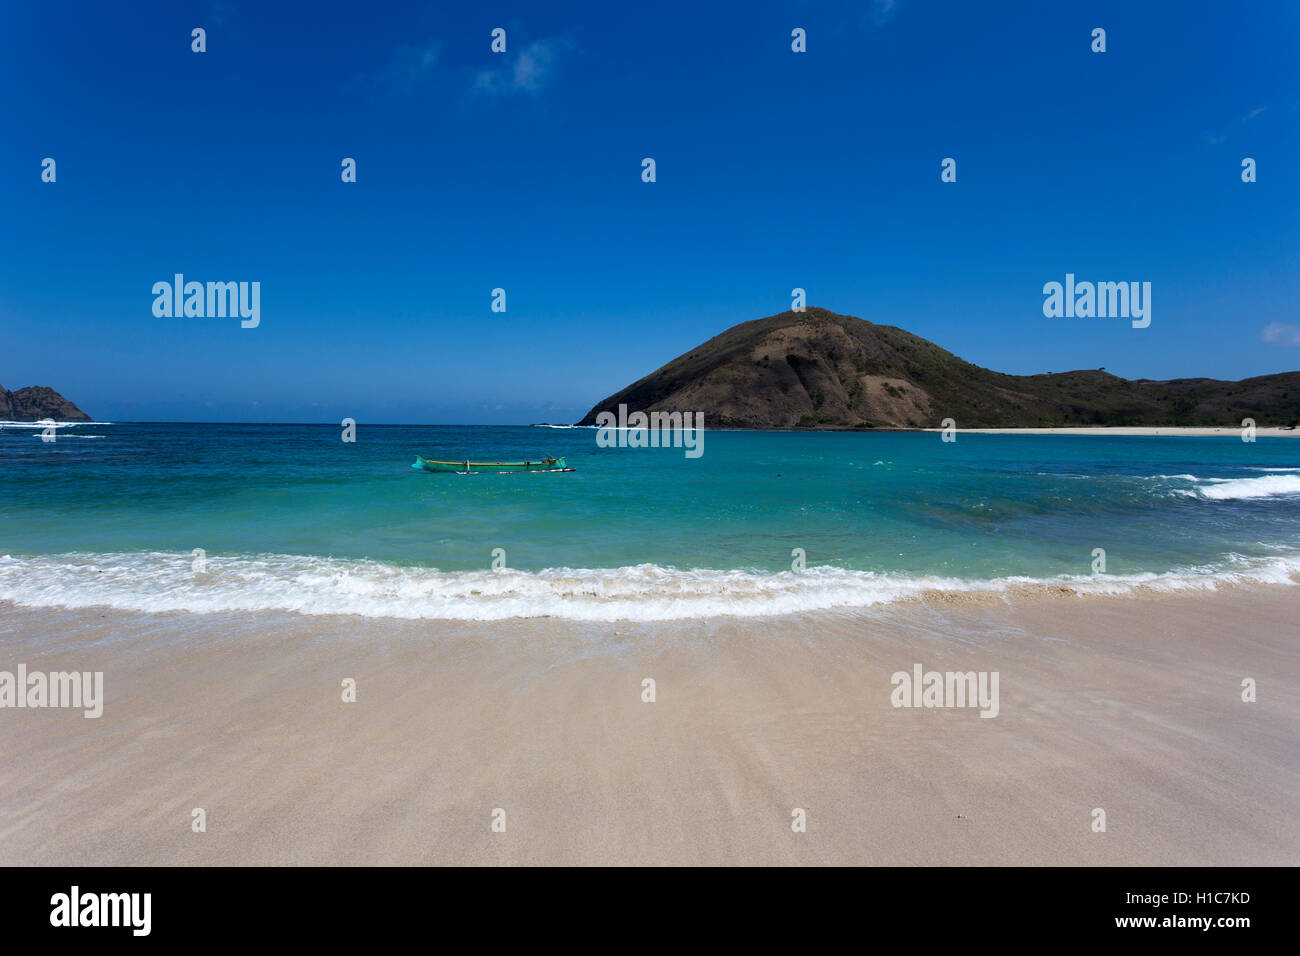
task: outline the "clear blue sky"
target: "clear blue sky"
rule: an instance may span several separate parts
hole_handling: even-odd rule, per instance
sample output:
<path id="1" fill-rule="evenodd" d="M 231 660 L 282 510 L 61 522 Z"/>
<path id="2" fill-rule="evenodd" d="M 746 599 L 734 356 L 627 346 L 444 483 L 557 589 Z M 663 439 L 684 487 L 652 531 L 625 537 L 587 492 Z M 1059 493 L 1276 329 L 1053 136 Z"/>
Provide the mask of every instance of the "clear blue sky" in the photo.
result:
<path id="1" fill-rule="evenodd" d="M 515 423 L 575 420 L 595 402 L 733 324 L 789 309 L 791 288 L 806 287 L 810 304 L 909 329 L 978 364 L 1017 374 L 1103 366 L 1126 377 L 1242 377 L 1300 368 L 1300 269 L 1300 3 L 906 0 L 808 3 L 222 3 L 4 3 L 0 24 L 0 385 L 50 384 L 101 419 Z M 1152 326 L 1134 331 L 1125 320 L 1044 318 L 1042 285 L 1070 271 L 1083 279 L 1152 281 Z M 232 319 L 154 318 L 151 286 L 178 271 L 197 281 L 261 281 L 261 327 L 245 331 Z M 957 158 L 958 183 L 940 183 L 940 160 Z M 340 182 L 341 158 L 357 158 L 358 183 Z M 490 52 L 490 31 L 507 28 L 507 54 Z M 1256 158 L 1259 182 L 1241 183 L 1241 159 Z M 790 52 L 792 28 L 807 29 L 808 53 Z M 191 53 L 191 28 L 207 29 L 207 53 Z M 490 312 L 491 289 L 507 289 L 507 313 Z M 1092 28 L 1107 29 L 1107 53 L 1090 52 Z M 641 158 L 656 158 L 658 182 L 641 182 Z M 57 183 L 40 182 L 42 158 L 57 160 Z"/>

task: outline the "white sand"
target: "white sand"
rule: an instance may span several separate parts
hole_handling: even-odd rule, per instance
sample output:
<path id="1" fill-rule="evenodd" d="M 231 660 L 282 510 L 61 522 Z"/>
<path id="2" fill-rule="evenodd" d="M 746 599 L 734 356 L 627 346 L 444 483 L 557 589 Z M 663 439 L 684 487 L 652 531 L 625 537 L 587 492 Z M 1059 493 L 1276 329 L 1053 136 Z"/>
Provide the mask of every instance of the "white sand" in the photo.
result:
<path id="1" fill-rule="evenodd" d="M 1119 436 L 1159 437 L 1230 437 L 1241 438 L 1243 430 L 1239 427 L 1139 427 L 1097 426 L 1093 427 L 1020 428 L 987 429 L 981 428 L 958 428 L 954 430 L 959 434 L 1046 435 Z M 1258 427 L 1255 433 L 1257 437 L 1300 437 L 1300 429 L 1293 429 L 1277 427 Z M 920 429 L 929 432 L 942 432 L 941 428 Z"/>
<path id="2" fill-rule="evenodd" d="M 1069 596 L 902 604 L 873 612 L 652 625 L 578 626 L 550 620 L 474 624 L 301 617 L 289 614 L 144 615 L 98 609 L 67 611 L 0 606 L 0 669 L 103 670 L 106 700 L 102 719 L 56 710 L 0 709 L 0 864 L 1216 864 L 1300 863 L 1300 590 L 1275 586 L 1196 595 L 1115 598 Z M 987 720 L 971 709 L 895 709 L 889 676 L 915 663 L 928 669 L 1000 672 L 1000 714 Z M 358 702 L 339 699 L 344 677 L 357 680 Z M 1258 681 L 1258 702 L 1240 700 L 1244 677 Z M 807 810 L 807 833 L 791 832 L 792 809 Z M 207 811 L 207 833 L 190 831 L 195 806 Z M 657 702 L 642 703 L 642 679 L 657 680 Z M 1107 832 L 1091 831 L 1094 807 L 1107 812 Z M 506 833 L 491 832 L 493 809 L 506 810 Z"/>

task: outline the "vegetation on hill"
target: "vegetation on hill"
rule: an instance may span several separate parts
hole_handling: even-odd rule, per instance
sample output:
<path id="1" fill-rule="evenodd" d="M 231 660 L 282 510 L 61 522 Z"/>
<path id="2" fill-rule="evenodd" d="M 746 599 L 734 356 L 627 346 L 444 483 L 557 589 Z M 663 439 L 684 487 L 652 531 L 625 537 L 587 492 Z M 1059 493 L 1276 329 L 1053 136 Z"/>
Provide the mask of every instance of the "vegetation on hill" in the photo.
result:
<path id="1" fill-rule="evenodd" d="M 1252 417 L 1260 427 L 1300 422 L 1300 371 L 1262 376 L 1235 382 L 1196 378 L 1162 381 L 1122 379 L 1099 369 L 1024 376 L 1004 374 L 976 366 L 908 331 L 810 307 L 736 325 L 595 405 L 579 424 L 595 425 L 597 413 L 626 404 L 630 411 L 702 411 L 709 428 L 802 428 L 937 427 L 944 418 L 953 418 L 959 428 L 1086 426 L 1190 426 L 1235 425 Z"/>

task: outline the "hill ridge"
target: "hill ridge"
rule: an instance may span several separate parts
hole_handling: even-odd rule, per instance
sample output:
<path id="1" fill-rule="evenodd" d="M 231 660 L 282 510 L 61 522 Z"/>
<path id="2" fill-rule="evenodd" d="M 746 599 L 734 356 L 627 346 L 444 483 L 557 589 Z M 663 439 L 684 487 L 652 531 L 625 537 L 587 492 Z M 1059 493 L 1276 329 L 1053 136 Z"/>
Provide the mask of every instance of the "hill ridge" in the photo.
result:
<path id="1" fill-rule="evenodd" d="M 1099 369 L 1017 376 L 982 368 L 905 329 L 813 307 L 801 312 L 789 311 L 732 326 L 594 405 L 578 425 L 594 425 L 598 413 L 626 404 L 630 410 L 702 412 L 709 427 L 846 429 L 936 427 L 947 417 L 963 428 L 1098 426 L 1170 426 L 1239 425 L 1243 418 L 1254 418 L 1260 427 L 1300 422 L 1300 370 L 1234 381 L 1203 378 L 1127 380 Z"/>
<path id="2" fill-rule="evenodd" d="M 37 421 L 48 418 L 58 421 L 94 421 L 91 417 L 51 388 L 44 386 L 29 386 L 10 392 L 0 385 L 0 421 Z"/>

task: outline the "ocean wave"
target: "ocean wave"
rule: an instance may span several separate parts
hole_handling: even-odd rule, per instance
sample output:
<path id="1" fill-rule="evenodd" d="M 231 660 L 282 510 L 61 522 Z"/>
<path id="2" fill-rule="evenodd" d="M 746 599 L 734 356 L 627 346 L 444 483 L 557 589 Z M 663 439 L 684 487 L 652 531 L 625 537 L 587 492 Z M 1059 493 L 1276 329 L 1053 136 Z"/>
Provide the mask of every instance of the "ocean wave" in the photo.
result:
<path id="1" fill-rule="evenodd" d="M 1159 489 L 1160 495 L 1197 498 L 1212 500 L 1235 500 L 1300 494 L 1300 468 L 1267 468 L 1257 467 L 1248 470 L 1269 473 L 1255 477 L 1235 478 L 1201 477 L 1194 474 L 1162 474 L 1147 476 L 1139 476 L 1139 480 L 1165 483 L 1165 487 Z M 1182 484 L 1177 487 L 1168 487 L 1170 482 Z"/>
<path id="2" fill-rule="evenodd" d="M 1250 478 L 1222 479 L 1217 478 L 1197 479 L 1206 482 L 1188 490 L 1183 490 L 1185 494 L 1212 500 L 1236 500 L 1300 494 L 1300 474 L 1271 474 L 1266 476 Z"/>
<path id="3" fill-rule="evenodd" d="M 44 430 L 49 428 L 60 429 L 74 428 L 85 425 L 104 425 L 113 423 L 101 422 L 72 422 L 56 421 L 48 419 L 44 419 L 37 421 L 0 421 L 0 428 L 11 429 L 21 429 Z"/>
<path id="4" fill-rule="evenodd" d="M 907 599 L 1065 589 L 1084 594 L 1123 594 L 1143 590 L 1167 592 L 1216 589 L 1226 585 L 1260 583 L 1291 584 L 1300 572 L 1300 558 L 1246 559 L 1231 555 L 1225 564 L 1160 573 L 977 580 L 935 576 L 906 576 L 816 566 L 799 573 L 676 569 L 649 564 L 611 569 L 485 570 L 451 572 L 366 561 L 287 555 L 209 558 L 198 572 L 189 553 L 133 553 L 0 557 L 0 599 L 34 607 L 104 607 L 141 612 L 285 611 L 308 615 L 355 615 L 378 618 L 468 620 L 549 617 L 591 622 L 656 621 L 722 616 L 755 617 L 887 604 Z"/>

